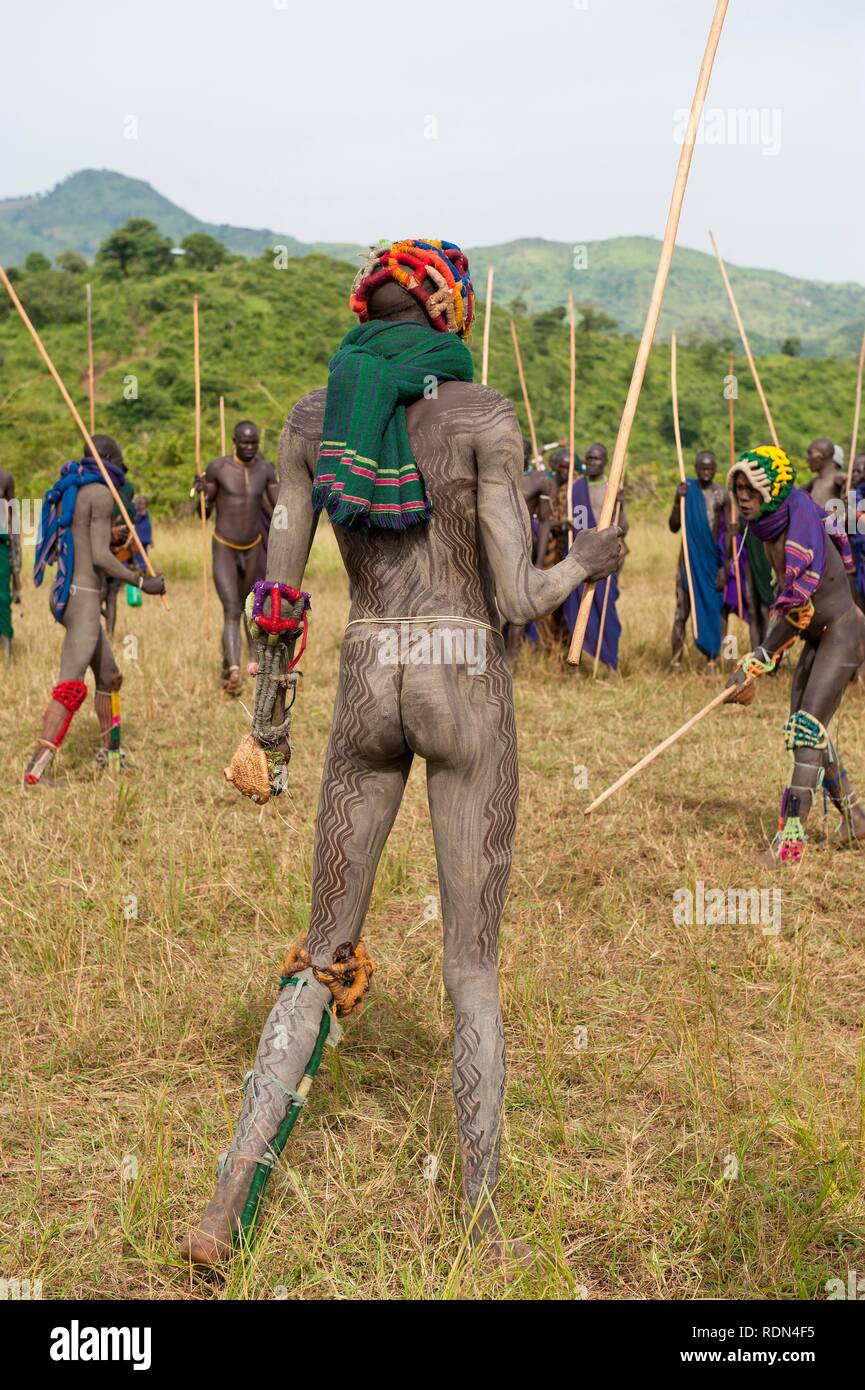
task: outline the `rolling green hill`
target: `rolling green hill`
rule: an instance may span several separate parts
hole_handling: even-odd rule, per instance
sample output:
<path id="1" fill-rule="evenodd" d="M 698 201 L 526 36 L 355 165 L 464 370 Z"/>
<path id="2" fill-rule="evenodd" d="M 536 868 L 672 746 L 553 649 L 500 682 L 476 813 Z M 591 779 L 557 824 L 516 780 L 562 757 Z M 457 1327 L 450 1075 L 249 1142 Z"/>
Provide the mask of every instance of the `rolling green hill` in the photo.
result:
<path id="1" fill-rule="evenodd" d="M 146 182 L 107 170 L 82 170 L 70 176 L 45 195 L 0 201 L 0 259 L 5 264 L 23 261 L 30 251 L 40 251 L 51 259 L 68 248 L 91 258 L 106 235 L 132 217 L 147 217 L 177 243 L 191 232 L 209 232 L 232 251 L 247 256 L 255 256 L 277 244 L 286 246 L 290 255 L 303 256 L 320 250 L 358 263 L 358 246 L 305 244 L 286 234 L 263 229 L 256 230 L 206 222 L 196 218 L 166 198 Z"/>
<path id="2" fill-rule="evenodd" d="M 319 252 L 358 267 L 361 248 L 351 243 L 304 243 L 285 233 L 212 224 L 193 217 L 144 182 L 108 171 L 85 170 L 71 176 L 46 195 L 0 202 L 0 262 L 19 263 L 33 250 L 52 258 L 67 248 L 92 256 L 105 235 L 131 217 L 147 217 L 176 242 L 192 232 L 206 231 L 239 255 L 256 256 L 278 244 L 295 257 Z M 585 244 L 584 268 L 576 269 L 573 245 L 533 238 L 470 250 L 473 272 L 480 297 L 484 292 L 488 264 L 495 265 L 495 299 L 502 306 L 521 299 L 530 313 L 565 304 L 569 287 L 579 303 L 592 304 L 615 320 L 622 332 L 639 333 L 657 265 L 659 243 L 653 238 L 623 237 Z M 787 338 L 798 337 L 805 356 L 852 356 L 858 351 L 865 315 L 865 286 L 802 280 L 772 271 L 730 267 L 731 276 L 755 351 L 778 352 Z M 658 337 L 664 341 L 675 328 L 683 338 L 713 339 L 736 332 L 713 257 L 681 246 L 675 254 Z"/>
<path id="3" fill-rule="evenodd" d="M 621 331 L 640 335 L 657 267 L 660 243 L 654 238 L 624 237 L 585 245 L 585 269 L 574 269 L 574 246 L 535 238 L 498 246 L 474 248 L 470 256 L 476 283 L 483 287 L 490 262 L 495 268 L 494 297 L 506 303 L 521 297 L 531 312 L 565 303 L 570 287 L 578 303 L 591 303 L 615 319 Z M 802 354 L 818 356 L 851 356 L 858 351 L 865 322 L 865 286 L 800 280 L 774 271 L 727 267 L 754 351 L 778 351 L 787 337 L 800 337 Z M 679 246 L 675 251 L 658 334 L 665 341 L 675 329 L 680 336 L 713 339 L 737 333 L 714 256 Z"/>
<path id="4" fill-rule="evenodd" d="M 278 271 L 269 255 L 251 261 L 236 260 L 212 272 L 194 272 L 183 264 L 164 275 L 113 280 L 92 272 L 97 383 L 97 428 L 119 438 L 136 485 L 150 494 L 157 514 L 186 509 L 194 465 L 194 440 L 191 300 L 200 295 L 204 460 L 218 454 L 218 399 L 224 394 L 229 424 L 250 416 L 265 428 L 264 451 L 273 459 L 284 416 L 303 393 L 326 382 L 328 360 L 353 319 L 347 306 L 351 269 L 320 255 L 290 261 Z M 0 464 L 14 472 L 20 496 L 40 497 L 65 459 L 80 456 L 81 444 L 67 412 L 20 321 L 3 298 L 0 311 Z M 856 364 L 778 356 L 761 358 L 761 372 L 783 442 L 799 460 L 812 436 L 830 434 L 848 448 Z M 596 438 L 612 447 L 636 352 L 633 338 L 602 331 L 579 331 L 577 343 L 577 442 L 580 453 Z M 19 273 L 16 286 L 24 305 L 39 310 L 40 332 L 66 383 L 83 408 L 86 400 L 85 276 L 45 269 Z M 631 498 L 665 510 L 676 477 L 669 403 L 669 349 L 660 344 L 653 352 L 632 438 L 628 478 Z M 559 309 L 517 319 L 535 420 L 541 443 L 564 437 L 568 424 L 568 334 Z M 723 468 L 728 455 L 727 404 L 723 394 L 728 355 L 721 344 L 706 343 L 680 352 L 680 396 L 683 433 L 689 457 L 697 446 L 715 448 Z M 505 310 L 494 309 L 489 383 L 522 406 Z M 741 374 L 736 414 L 739 445 L 765 437 L 760 407 L 741 355 L 735 365 Z M 472 346 L 479 363 L 481 331 Z"/>

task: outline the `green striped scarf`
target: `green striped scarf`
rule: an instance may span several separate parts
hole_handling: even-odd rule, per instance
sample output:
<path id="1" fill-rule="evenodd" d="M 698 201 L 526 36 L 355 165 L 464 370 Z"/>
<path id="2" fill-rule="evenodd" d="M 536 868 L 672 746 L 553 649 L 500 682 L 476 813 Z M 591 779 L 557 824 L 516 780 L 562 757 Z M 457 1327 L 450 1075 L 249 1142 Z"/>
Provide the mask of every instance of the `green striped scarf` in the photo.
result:
<path id="1" fill-rule="evenodd" d="M 459 337 L 417 324 L 373 321 L 351 329 L 330 361 L 323 432 L 313 487 L 314 510 L 326 508 L 332 522 L 365 531 L 375 526 L 398 529 L 428 521 L 432 510 L 423 478 L 410 448 L 405 406 L 434 391 L 442 382 L 473 379 L 472 355 Z"/>

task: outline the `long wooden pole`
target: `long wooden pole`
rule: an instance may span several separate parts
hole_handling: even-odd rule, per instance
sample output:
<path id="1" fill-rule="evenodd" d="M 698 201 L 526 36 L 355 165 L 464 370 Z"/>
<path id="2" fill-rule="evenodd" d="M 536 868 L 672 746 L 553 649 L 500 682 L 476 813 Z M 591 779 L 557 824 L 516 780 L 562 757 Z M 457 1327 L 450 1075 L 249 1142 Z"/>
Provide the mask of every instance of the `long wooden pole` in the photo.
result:
<path id="1" fill-rule="evenodd" d="M 195 466 L 197 475 L 201 476 L 201 396 L 200 371 L 199 299 L 196 294 L 193 298 L 193 335 L 195 418 Z M 204 490 L 199 491 L 199 506 L 202 532 L 203 582 L 204 612 L 206 637 L 210 638 L 210 619 L 208 573 L 209 563 L 207 535 L 206 502 Z"/>
<path id="2" fill-rule="evenodd" d="M 714 60 L 728 6 L 728 0 L 716 0 L 715 10 L 690 110 L 688 124 L 678 163 L 655 280 L 617 437 L 610 473 L 610 482 L 599 522 L 600 529 L 611 525 L 615 502 L 622 484 L 626 455 L 652 342 L 657 325 L 666 287 L 698 128 Z M 579 663 L 593 598 L 594 584 L 586 583 L 568 657 L 570 664 Z"/>
<path id="3" fill-rule="evenodd" d="M 528 422 L 533 453 L 533 465 L 537 466 L 540 456 L 534 422 L 526 384 L 515 322 L 511 318 L 510 328 L 522 394 Z"/>
<path id="4" fill-rule="evenodd" d="M 112 480 L 96 448 L 91 435 L 43 343 L 7 276 L 5 269 L 0 264 L 0 280 L 7 291 L 21 319 L 33 340 L 76 424 L 83 437 L 89 456 L 93 458 L 135 544 L 150 575 L 155 577 L 156 573 L 134 526 L 125 505 Z M 165 608 L 170 607 L 163 593 L 162 598 Z"/>
<path id="5" fill-rule="evenodd" d="M 738 618 L 744 622 L 744 612 L 740 566 L 739 561 L 742 545 L 737 552 L 738 516 L 735 494 L 731 489 L 730 496 L 732 547 L 737 598 Z M 734 380 L 734 352 L 729 353 L 728 374 L 728 414 L 730 457 L 730 469 L 734 467 L 736 461 L 735 444 L 735 421 L 733 384 Z"/>
<path id="6" fill-rule="evenodd" d="M 585 809 L 584 814 L 589 815 L 611 796 L 656 759 L 717 707 L 730 700 L 734 693 L 740 693 L 745 686 L 753 683 L 753 677 L 749 677 L 741 686 L 726 687 L 705 706 L 628 770 L 610 786 Z"/>
<path id="7" fill-rule="evenodd" d="M 710 230 L 709 235 L 736 323 L 752 376 L 762 405 L 773 443 L 777 449 L 781 447 L 769 406 L 759 375 L 744 325 L 738 307 L 725 265 L 721 256 L 713 233 Z"/>
<path id="8" fill-rule="evenodd" d="M 490 335 L 491 328 L 493 295 L 494 269 L 492 265 L 488 268 L 486 291 L 482 357 L 482 384 L 487 386 L 488 382 Z"/>
<path id="9" fill-rule="evenodd" d="M 575 421 L 576 399 L 576 323 L 573 291 L 568 289 L 570 390 L 569 395 L 569 460 L 567 494 L 567 514 L 572 542 L 574 533 L 573 518 L 573 493 L 575 462 Z"/>
<path id="10" fill-rule="evenodd" d="M 857 379 L 854 410 L 854 420 L 848 467 L 847 490 L 849 494 L 852 484 L 852 476 L 858 438 L 862 399 L 863 379 L 863 369 L 865 369 L 865 332 L 863 338 L 858 361 Z"/>
<path id="11" fill-rule="evenodd" d="M 681 483 L 685 484 L 686 478 L 681 438 L 678 404 L 677 369 L 677 336 L 674 331 L 671 335 L 671 386 L 674 432 L 678 467 Z M 696 605 L 687 536 L 685 497 L 680 497 L 680 522 L 682 535 L 683 553 L 690 603 L 692 630 L 695 642 L 699 635 Z"/>
<path id="12" fill-rule="evenodd" d="M 222 456 L 226 456 L 226 439 L 225 408 L 224 397 L 220 395 L 219 402 L 220 447 Z"/>
<path id="13" fill-rule="evenodd" d="M 95 378 L 93 344 L 92 315 L 92 286 L 88 282 L 86 289 L 87 346 L 88 350 L 88 383 L 89 405 L 89 425 L 91 434 L 95 432 Z"/>

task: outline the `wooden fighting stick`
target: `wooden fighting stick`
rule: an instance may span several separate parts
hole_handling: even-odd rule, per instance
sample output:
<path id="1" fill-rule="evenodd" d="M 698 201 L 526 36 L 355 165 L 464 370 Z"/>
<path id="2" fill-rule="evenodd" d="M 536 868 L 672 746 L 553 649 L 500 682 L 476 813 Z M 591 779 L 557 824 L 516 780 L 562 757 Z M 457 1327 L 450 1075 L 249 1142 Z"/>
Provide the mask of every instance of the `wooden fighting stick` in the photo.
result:
<path id="1" fill-rule="evenodd" d="M 576 322 L 573 292 L 569 288 L 568 293 L 570 368 L 569 416 L 569 461 L 567 491 L 567 515 L 572 540 L 574 531 L 573 520 L 573 492 L 575 461 L 575 419 L 576 397 Z"/>
<path id="2" fill-rule="evenodd" d="M 201 398 L 200 365 L 199 300 L 196 294 L 193 298 L 193 354 L 195 417 L 195 464 L 196 474 L 201 478 Z M 209 565 L 205 490 L 199 490 L 199 506 L 202 532 L 204 623 L 206 636 L 209 640 L 211 633 L 208 576 Z"/>
<path id="3" fill-rule="evenodd" d="M 740 566 L 739 562 L 744 538 L 737 552 L 736 544 L 738 528 L 738 514 L 734 492 L 730 491 L 732 546 L 737 597 L 737 609 L 740 620 L 744 621 L 744 613 Z M 734 352 L 729 353 L 728 376 L 728 412 L 730 455 L 730 469 L 734 467 L 736 461 L 735 448 L 735 424 L 733 383 L 735 379 L 734 368 Z"/>
<path id="4" fill-rule="evenodd" d="M 652 342 L 658 321 L 668 278 L 697 132 L 715 56 L 728 6 L 728 0 L 716 0 L 715 10 L 690 110 L 689 119 L 679 160 L 654 284 L 617 437 L 610 473 L 610 481 L 599 521 L 599 529 L 610 526 L 618 493 L 622 486 L 626 455 Z M 583 646 L 595 584 L 586 583 L 568 656 L 569 664 L 578 664 Z"/>
<path id="5" fill-rule="evenodd" d="M 734 694 L 740 694 L 745 687 L 753 683 L 753 677 L 748 677 L 742 685 L 726 687 L 720 692 L 706 705 L 641 759 L 595 799 L 589 807 L 585 809 L 584 814 L 589 815 L 611 796 L 625 785 L 642 770 L 648 766 L 698 723 L 720 705 L 730 700 Z"/>
<path id="6" fill-rule="evenodd" d="M 92 315 L 92 286 L 88 283 L 86 287 L 86 310 L 87 332 L 89 416 L 89 427 L 92 435 L 95 431 L 95 378 L 93 344 Z"/>
<path id="7" fill-rule="evenodd" d="M 537 467 L 540 457 L 540 453 L 525 378 L 515 322 L 511 318 L 510 328 L 520 384 L 527 417 L 533 454 L 533 466 Z"/>
<path id="8" fill-rule="evenodd" d="M 865 332 L 863 338 L 858 361 L 857 378 L 855 398 L 853 428 L 848 467 L 847 490 L 849 494 L 852 484 L 852 474 L 857 445 L 861 410 L 863 382 L 863 368 L 865 368 Z"/>
<path id="9" fill-rule="evenodd" d="M 721 256 L 713 233 L 710 230 L 709 235 L 736 323 L 749 366 L 762 406 L 773 444 L 777 448 L 781 448 L 769 406 L 756 365 L 747 335 L 724 262 Z"/>

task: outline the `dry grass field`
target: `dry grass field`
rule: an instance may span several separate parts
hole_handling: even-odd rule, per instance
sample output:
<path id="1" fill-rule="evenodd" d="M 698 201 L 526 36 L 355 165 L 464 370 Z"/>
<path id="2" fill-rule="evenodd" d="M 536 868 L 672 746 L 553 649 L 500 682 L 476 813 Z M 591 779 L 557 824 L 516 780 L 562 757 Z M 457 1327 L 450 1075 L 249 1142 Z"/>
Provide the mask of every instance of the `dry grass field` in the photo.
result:
<path id="1" fill-rule="evenodd" d="M 199 537 L 193 526 L 158 527 L 154 559 L 169 577 L 170 615 L 153 598 L 134 611 L 121 600 L 115 649 L 124 672 L 124 734 L 134 769 L 118 780 L 96 774 L 93 701 L 76 716 L 58 764 L 58 788 L 24 793 L 20 773 L 57 670 L 60 634 L 28 580 L 11 670 L 0 670 L 2 1000 L 1 1277 L 41 1279 L 43 1298 L 293 1299 L 520 1298 L 826 1298 L 825 1281 L 865 1269 L 865 932 L 863 856 L 812 843 L 800 868 L 768 875 L 754 866 L 772 832 L 787 765 L 782 732 L 790 673 L 764 684 L 753 707 L 718 712 L 587 822 L 581 813 L 590 798 L 716 692 L 697 654 L 679 681 L 666 677 L 676 543 L 656 520 L 636 523 L 623 582 L 623 681 L 577 680 L 551 659 L 523 657 L 515 679 L 523 799 L 500 949 L 509 1066 L 500 1204 L 503 1227 L 537 1251 L 532 1268 L 508 1278 L 466 1250 L 457 1224 L 458 1164 L 450 1083 L 450 1008 L 440 980 L 440 924 L 428 914 L 438 886 L 421 769 L 416 767 L 380 870 L 365 936 L 380 968 L 369 1005 L 322 1067 L 308 1107 L 271 1182 L 259 1243 L 222 1278 L 192 1276 L 175 1255 L 176 1241 L 205 1202 L 239 1108 L 242 1081 L 276 988 L 283 949 L 306 926 L 314 813 L 348 599 L 332 533 L 322 528 L 307 576 L 315 618 L 297 708 L 289 793 L 258 811 L 224 782 L 221 772 L 246 723 L 218 688 L 218 622 L 208 642 L 202 626 Z M 781 888 L 781 926 L 677 924 L 673 894 L 701 880 L 709 888 Z M 857 782 L 865 782 L 865 696 L 851 690 L 834 732 Z M 138 637 L 138 659 L 124 658 L 124 635 Z"/>

